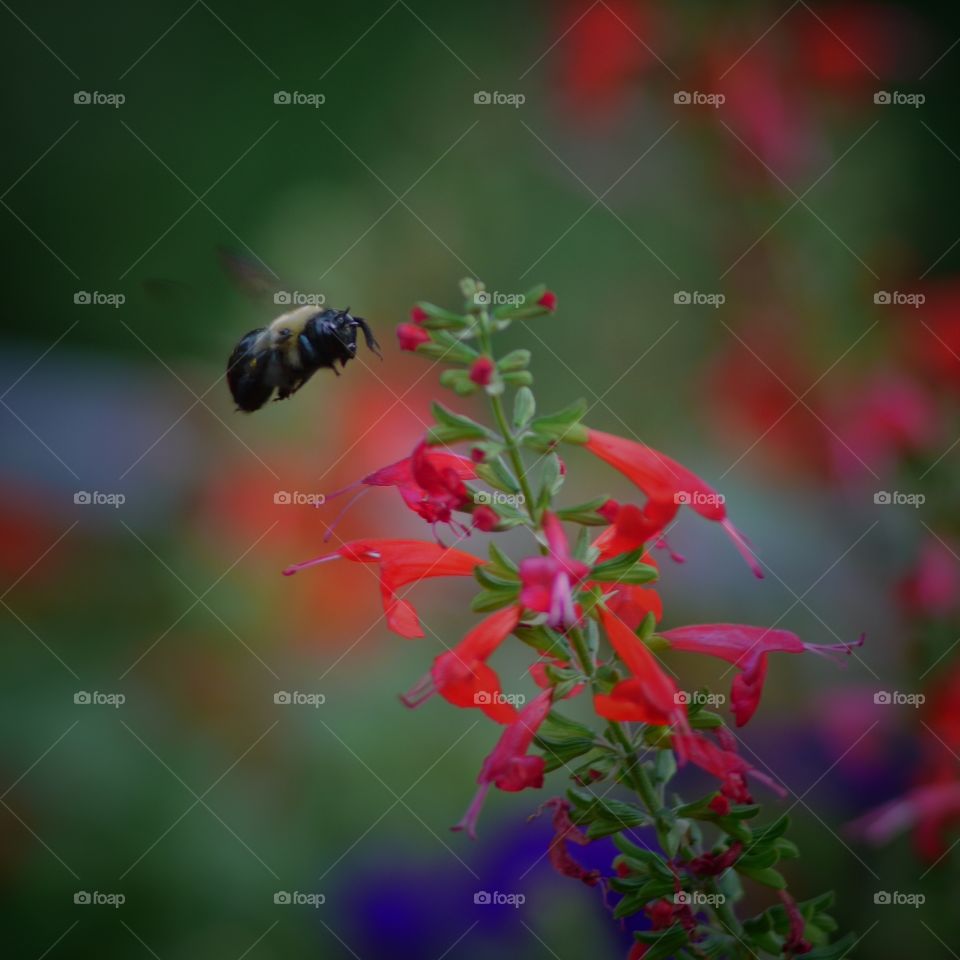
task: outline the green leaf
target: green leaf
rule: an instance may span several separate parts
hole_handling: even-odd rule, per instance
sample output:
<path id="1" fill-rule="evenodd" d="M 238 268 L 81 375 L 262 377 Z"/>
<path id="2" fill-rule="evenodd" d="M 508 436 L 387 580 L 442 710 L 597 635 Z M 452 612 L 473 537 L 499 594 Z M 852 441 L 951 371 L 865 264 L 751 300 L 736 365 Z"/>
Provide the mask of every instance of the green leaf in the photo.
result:
<path id="1" fill-rule="evenodd" d="M 490 569 L 497 575 L 508 578 L 517 579 L 519 575 L 519 569 L 516 563 L 499 548 L 495 542 L 491 541 L 488 548 L 490 559 Z"/>
<path id="2" fill-rule="evenodd" d="M 586 442 L 586 430 L 580 426 L 579 422 L 586 413 L 588 408 L 585 400 L 581 399 L 555 413 L 543 416 L 533 420 L 530 426 L 535 433 L 548 437 L 559 439 L 566 439 L 569 435 L 583 438 L 576 442 Z"/>
<path id="3" fill-rule="evenodd" d="M 469 365 L 479 356 L 477 352 L 446 331 L 436 331 L 431 341 L 419 344 L 416 348 L 416 352 L 436 360 Z"/>
<path id="4" fill-rule="evenodd" d="M 499 491 L 518 496 L 521 492 L 520 486 L 510 469 L 498 458 L 475 466 L 477 477 Z"/>
<path id="5" fill-rule="evenodd" d="M 738 863 L 735 867 L 737 872 L 763 885 L 771 887 L 775 889 L 785 889 L 787 885 L 783 876 L 776 870 L 771 867 L 765 869 L 755 870 L 741 868 Z"/>
<path id="6" fill-rule="evenodd" d="M 674 924 L 666 930 L 654 932 L 635 932 L 634 936 L 639 941 L 650 945 L 643 956 L 645 960 L 667 960 L 689 943 L 688 933 L 678 924 Z"/>
<path id="7" fill-rule="evenodd" d="M 438 402 L 434 402 L 431 408 L 435 419 L 440 426 L 457 435 L 460 440 L 480 440 L 487 439 L 489 435 L 486 428 L 468 417 L 451 411 Z"/>
<path id="8" fill-rule="evenodd" d="M 528 371 L 516 371 L 502 374 L 501 378 L 503 382 L 512 386 L 521 388 L 525 387 L 529 388 L 534 382 L 534 376 Z"/>
<path id="9" fill-rule="evenodd" d="M 610 498 L 601 497 L 565 508 L 557 509 L 556 514 L 561 520 L 579 523 L 586 526 L 602 526 L 609 525 L 609 521 L 596 511 Z"/>
<path id="10" fill-rule="evenodd" d="M 533 392 L 527 387 L 521 387 L 517 392 L 514 400 L 513 421 L 514 428 L 522 429 L 527 426 L 535 414 L 536 404 Z"/>
<path id="11" fill-rule="evenodd" d="M 530 351 L 525 349 L 516 349 L 507 354 L 497 362 L 497 366 L 501 373 L 505 374 L 524 370 L 529 364 L 531 357 Z"/>
<path id="12" fill-rule="evenodd" d="M 541 625 L 533 626 L 520 624 L 514 631 L 514 635 L 524 643 L 538 651 L 548 656 L 564 660 L 568 659 L 570 654 L 568 649 L 560 637 L 548 628 Z"/>
<path id="13" fill-rule="evenodd" d="M 590 579 L 602 582 L 611 582 L 633 584 L 644 584 L 657 580 L 658 572 L 655 567 L 639 562 L 644 552 L 642 548 L 601 563 L 594 567 L 590 575 Z"/>
<path id="14" fill-rule="evenodd" d="M 817 947 L 803 956 L 807 960 L 847 960 L 849 951 L 857 941 L 855 933 L 850 932 L 833 944 Z"/>
<path id="15" fill-rule="evenodd" d="M 476 595 L 471 602 L 471 609 L 475 612 L 482 613 L 491 612 L 507 606 L 516 601 L 516 591 L 490 590 L 484 590 Z"/>
<path id="16" fill-rule="evenodd" d="M 491 572 L 488 565 L 479 564 L 473 570 L 474 576 L 480 584 L 488 589 L 495 591 L 513 591 L 515 594 L 519 592 L 520 586 L 519 582 L 515 577 L 511 578 L 503 578 Z"/>

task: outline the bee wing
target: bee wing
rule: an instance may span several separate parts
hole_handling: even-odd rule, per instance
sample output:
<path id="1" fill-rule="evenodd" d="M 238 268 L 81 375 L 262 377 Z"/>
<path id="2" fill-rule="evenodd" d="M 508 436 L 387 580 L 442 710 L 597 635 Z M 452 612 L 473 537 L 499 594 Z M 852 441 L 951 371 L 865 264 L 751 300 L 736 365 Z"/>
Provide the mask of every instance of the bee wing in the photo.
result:
<path id="1" fill-rule="evenodd" d="M 253 299 L 262 299 L 271 298 L 285 288 L 282 280 L 268 266 L 258 259 L 223 246 L 217 248 L 217 256 L 223 270 L 234 285 L 247 296 Z"/>

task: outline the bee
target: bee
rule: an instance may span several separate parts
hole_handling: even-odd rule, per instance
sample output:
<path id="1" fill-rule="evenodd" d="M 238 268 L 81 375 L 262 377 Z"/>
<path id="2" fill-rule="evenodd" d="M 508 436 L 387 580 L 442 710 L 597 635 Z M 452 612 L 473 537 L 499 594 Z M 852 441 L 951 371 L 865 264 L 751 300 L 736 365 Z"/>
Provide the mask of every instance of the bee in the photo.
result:
<path id="1" fill-rule="evenodd" d="M 226 374 L 229 388 L 239 411 L 250 412 L 258 410 L 276 393 L 276 400 L 286 399 L 302 387 L 318 369 L 331 368 L 338 376 L 337 362 L 342 368 L 356 356 L 358 331 L 362 332 L 368 349 L 382 359 L 379 346 L 367 320 L 350 314 L 350 308 L 339 310 L 315 304 L 297 307 L 276 317 L 268 326 L 252 330 L 240 339 L 229 357 Z M 248 258 L 221 248 L 219 252 L 221 264 L 236 285 L 249 296 L 261 297 L 273 291 L 275 302 L 289 302 L 289 294 L 277 294 L 275 278 L 268 275 L 261 266 Z"/>
<path id="2" fill-rule="evenodd" d="M 368 323 L 364 318 L 352 316 L 348 308 L 340 310 L 309 305 L 298 307 L 277 317 L 267 326 L 250 331 L 239 342 L 231 353 L 227 367 L 227 379 L 230 390 L 239 411 L 250 412 L 258 410 L 277 392 L 276 400 L 286 399 L 302 387 L 316 371 L 322 368 L 331 368 L 338 376 L 337 363 L 342 367 L 357 354 L 357 330 L 362 331 L 368 349 L 381 357 L 379 346 Z"/>

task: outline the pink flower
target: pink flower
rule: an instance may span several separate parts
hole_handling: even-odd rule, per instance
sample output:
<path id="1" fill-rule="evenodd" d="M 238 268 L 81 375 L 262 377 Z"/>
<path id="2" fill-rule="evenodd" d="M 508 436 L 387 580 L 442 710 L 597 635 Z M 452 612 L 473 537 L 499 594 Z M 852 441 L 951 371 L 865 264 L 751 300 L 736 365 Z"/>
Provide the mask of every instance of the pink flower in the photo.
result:
<path id="1" fill-rule="evenodd" d="M 586 443 L 587 449 L 626 476 L 649 498 L 641 513 L 654 529 L 649 535 L 660 532 L 675 516 L 681 505 L 686 505 L 704 518 L 720 523 L 759 579 L 763 574 L 742 536 L 727 518 L 724 498 L 704 481 L 674 460 L 648 446 L 613 435 L 590 429 Z"/>
<path id="2" fill-rule="evenodd" d="M 405 705 L 412 708 L 420 705 L 437 693 L 454 705 L 463 708 L 478 708 L 497 723 L 511 723 L 518 717 L 514 706 L 503 699 L 500 681 L 497 674 L 485 663 L 517 626 L 521 611 L 519 607 L 513 606 L 493 613 L 469 632 L 457 646 L 437 657 L 429 674 L 424 677 L 402 699 Z"/>
<path id="3" fill-rule="evenodd" d="M 430 341 L 430 333 L 418 325 L 403 323 L 398 325 L 396 330 L 400 349 L 404 351 L 415 351 L 420 344 Z"/>
<path id="4" fill-rule="evenodd" d="M 579 618 L 573 602 L 573 589 L 587 577 L 591 567 L 571 557 L 566 536 L 559 520 L 553 512 L 545 511 L 543 519 L 543 527 L 549 550 L 548 556 L 525 558 L 520 565 L 520 574 L 522 582 L 521 603 L 530 610 L 548 614 L 548 625 L 554 629 L 565 631 L 577 623 Z"/>
<path id="5" fill-rule="evenodd" d="M 398 596 L 399 588 L 429 578 L 441 576 L 469 576 L 482 560 L 461 551 L 418 540 L 365 539 L 346 542 L 335 552 L 287 567 L 283 575 L 292 575 L 303 569 L 338 559 L 346 559 L 354 562 L 379 564 L 380 570 L 380 587 L 388 627 L 404 638 L 415 638 L 424 636 L 416 611 L 410 603 Z"/>
<path id="6" fill-rule="evenodd" d="M 487 356 L 480 356 L 472 364 L 469 371 L 469 379 L 474 383 L 480 386 L 485 386 L 489 385 L 493 378 L 495 367 L 492 361 Z"/>
<path id="7" fill-rule="evenodd" d="M 479 788 L 462 820 L 452 830 L 465 830 L 472 839 L 476 839 L 476 824 L 485 799 L 491 785 L 508 792 L 517 792 L 527 788 L 539 788 L 543 785 L 545 761 L 541 756 L 528 756 L 527 752 L 539 728 L 550 711 L 552 690 L 545 690 L 526 705 L 514 722 L 507 726 L 493 750 L 484 761 L 478 779 Z"/>

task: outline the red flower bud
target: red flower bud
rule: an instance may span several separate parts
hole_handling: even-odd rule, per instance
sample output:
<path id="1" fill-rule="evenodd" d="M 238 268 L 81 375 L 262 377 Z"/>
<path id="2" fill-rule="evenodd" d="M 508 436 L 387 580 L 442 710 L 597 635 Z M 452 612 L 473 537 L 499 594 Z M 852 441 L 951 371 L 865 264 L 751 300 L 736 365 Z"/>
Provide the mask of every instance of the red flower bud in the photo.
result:
<path id="1" fill-rule="evenodd" d="M 470 452 L 470 458 L 473 463 L 483 463 L 486 459 L 485 451 L 479 447 L 473 447 Z"/>
<path id="2" fill-rule="evenodd" d="M 480 386 L 486 386 L 492 381 L 494 370 L 494 364 L 488 357 L 482 356 L 476 359 L 470 368 L 469 375 L 470 380 Z"/>
<path id="3" fill-rule="evenodd" d="M 597 513 L 610 523 L 615 523 L 620 509 L 620 505 L 615 499 L 608 499 L 602 506 L 598 508 Z"/>
<path id="4" fill-rule="evenodd" d="M 537 300 L 537 304 L 545 308 L 551 312 L 555 310 L 557 303 L 557 299 L 556 294 L 548 290 Z"/>
<path id="5" fill-rule="evenodd" d="M 498 514 L 491 508 L 485 505 L 480 505 L 473 512 L 472 518 L 473 526 L 484 532 L 491 532 L 495 530 L 499 524 L 500 518 Z"/>
<path id="6" fill-rule="evenodd" d="M 721 794 L 718 794 L 709 802 L 708 807 L 719 816 L 725 816 L 729 814 L 730 808 L 729 800 Z"/>
<path id="7" fill-rule="evenodd" d="M 422 343 L 430 341 L 430 336 L 428 332 L 420 327 L 408 323 L 398 324 L 397 333 L 400 349 L 407 351 L 413 351 Z"/>
<path id="8" fill-rule="evenodd" d="M 414 306 L 410 311 L 411 320 L 416 324 L 421 324 L 428 319 L 428 314 L 420 306 Z"/>

